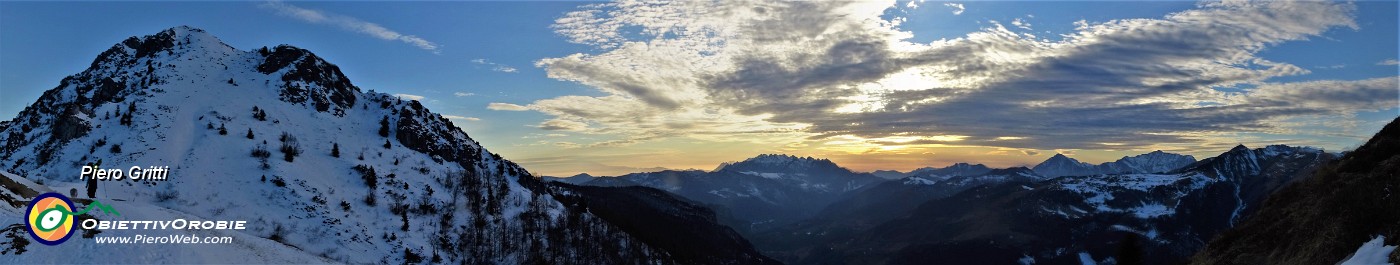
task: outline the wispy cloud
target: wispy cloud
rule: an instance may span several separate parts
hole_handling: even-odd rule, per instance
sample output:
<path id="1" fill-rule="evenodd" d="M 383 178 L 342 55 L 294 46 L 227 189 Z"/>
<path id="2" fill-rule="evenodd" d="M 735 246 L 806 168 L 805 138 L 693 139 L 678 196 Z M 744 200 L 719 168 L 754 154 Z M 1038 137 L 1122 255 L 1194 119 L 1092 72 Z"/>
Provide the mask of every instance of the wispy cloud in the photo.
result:
<path id="1" fill-rule="evenodd" d="M 539 128 L 546 130 L 567 131 L 582 131 L 587 129 L 588 125 L 585 123 L 567 120 L 553 119 L 555 120 L 549 120 L 544 122 L 539 125 Z"/>
<path id="2" fill-rule="evenodd" d="M 452 94 L 457 97 L 466 97 L 475 95 L 475 93 L 465 92 L 456 92 Z"/>
<path id="3" fill-rule="evenodd" d="M 481 119 L 474 117 L 469 117 L 457 115 L 443 115 L 444 118 L 451 119 L 469 121 L 478 121 Z"/>
<path id="4" fill-rule="evenodd" d="M 1390 65 L 1388 66 L 1400 65 L 1400 61 L 1397 61 L 1397 59 L 1388 59 L 1377 63 L 1377 65 Z"/>
<path id="5" fill-rule="evenodd" d="M 329 25 L 338 27 L 342 29 L 359 33 L 383 40 L 394 40 L 409 44 L 436 54 L 440 53 L 439 46 L 435 43 L 413 35 L 406 35 L 384 27 L 378 24 L 364 21 L 353 17 L 317 10 L 304 8 L 279 1 L 269 1 L 259 5 L 260 8 L 272 10 L 280 15 L 293 18 L 315 24 Z"/>
<path id="6" fill-rule="evenodd" d="M 519 69 L 505 65 L 489 61 L 485 59 L 474 59 L 470 61 L 476 64 L 485 66 L 490 67 L 491 71 L 510 73 L 516 73 Z"/>
<path id="7" fill-rule="evenodd" d="M 952 8 L 952 13 L 955 15 L 959 15 L 963 13 L 966 10 L 963 4 L 959 3 L 944 3 L 944 6 Z"/>
<path id="8" fill-rule="evenodd" d="M 507 103 L 501 103 L 493 102 L 488 104 L 487 109 L 493 110 L 506 111 L 525 111 L 530 109 L 525 106 L 515 104 Z"/>
<path id="9" fill-rule="evenodd" d="M 416 100 L 420 101 L 424 99 L 425 98 L 424 96 L 408 94 L 392 94 L 395 96 L 404 99 L 412 100 Z"/>

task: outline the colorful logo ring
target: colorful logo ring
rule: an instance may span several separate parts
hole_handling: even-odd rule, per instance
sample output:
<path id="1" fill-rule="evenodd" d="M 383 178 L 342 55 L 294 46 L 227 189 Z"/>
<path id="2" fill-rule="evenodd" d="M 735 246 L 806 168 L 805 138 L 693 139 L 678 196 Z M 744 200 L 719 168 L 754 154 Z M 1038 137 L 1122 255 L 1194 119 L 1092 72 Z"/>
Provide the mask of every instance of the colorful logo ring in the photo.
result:
<path id="1" fill-rule="evenodd" d="M 73 235 L 75 221 L 72 213 L 75 207 L 73 202 L 68 198 L 58 193 L 45 193 L 33 198 L 26 211 L 26 223 L 31 236 L 37 241 L 46 245 L 57 245 L 66 241 Z"/>

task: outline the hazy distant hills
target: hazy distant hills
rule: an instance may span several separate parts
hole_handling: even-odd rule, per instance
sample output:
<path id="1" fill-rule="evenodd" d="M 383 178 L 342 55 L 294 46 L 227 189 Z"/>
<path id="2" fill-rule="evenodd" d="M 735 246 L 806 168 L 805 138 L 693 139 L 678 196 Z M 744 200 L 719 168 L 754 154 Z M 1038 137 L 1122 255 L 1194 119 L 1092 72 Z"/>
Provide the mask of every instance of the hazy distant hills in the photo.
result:
<path id="1" fill-rule="evenodd" d="M 911 176 L 929 176 L 938 177 L 961 176 L 966 176 L 979 175 L 987 172 L 992 169 L 982 164 L 954 163 L 956 164 L 940 168 L 928 167 L 919 168 L 908 172 L 902 172 L 894 170 L 877 170 L 870 173 L 886 179 L 899 179 Z"/>
<path id="2" fill-rule="evenodd" d="M 841 167 L 826 159 L 780 155 L 762 155 L 742 161 L 723 164 L 713 171 L 690 170 L 686 171 L 666 171 L 629 174 L 615 177 L 594 177 L 586 181 L 579 176 L 556 180 L 563 182 L 581 181 L 582 185 L 601 186 L 622 186 L 637 185 L 655 188 L 677 194 L 688 199 L 719 207 L 733 216 L 736 223 L 730 224 L 741 231 L 760 231 L 810 217 L 844 195 L 881 181 L 879 177 L 866 173 L 857 173 Z"/>
<path id="3" fill-rule="evenodd" d="M 1079 161 L 1061 154 L 1056 154 L 1031 168 L 1036 173 L 1044 177 L 1077 176 L 1102 174 L 1149 173 L 1162 173 L 1188 165 L 1197 161 L 1193 156 L 1169 153 L 1158 150 L 1148 153 L 1132 156 L 1126 156 L 1115 161 L 1095 165 Z M 886 179 L 898 179 L 910 176 L 933 176 L 938 177 L 979 175 L 987 172 L 992 169 L 981 164 L 957 163 L 942 168 L 928 167 L 919 168 L 908 172 L 902 172 L 894 170 L 877 170 L 870 173 Z"/>

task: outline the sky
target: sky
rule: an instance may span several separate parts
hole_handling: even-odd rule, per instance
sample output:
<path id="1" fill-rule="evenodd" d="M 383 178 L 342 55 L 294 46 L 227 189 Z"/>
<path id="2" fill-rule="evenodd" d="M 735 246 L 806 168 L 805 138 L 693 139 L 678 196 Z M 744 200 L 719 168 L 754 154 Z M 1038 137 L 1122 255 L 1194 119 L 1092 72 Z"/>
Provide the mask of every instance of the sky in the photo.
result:
<path id="1" fill-rule="evenodd" d="M 612 175 L 666 169 L 712 169 L 720 164 L 771 152 L 825 158 L 857 171 L 904 170 L 969 161 L 999 167 L 1034 165 L 1058 152 L 1092 164 L 1159 150 L 1207 158 L 1241 144 L 1253 147 L 1275 144 L 1304 145 L 1339 151 L 1354 148 L 1399 114 L 1397 2 L 980 1 L 790 1 L 683 1 L 671 3 L 548 1 L 440 2 L 0 2 L 0 117 L 12 117 L 65 77 L 83 71 L 98 54 L 127 37 L 149 35 L 180 24 L 201 28 L 243 51 L 286 43 L 310 50 L 339 67 L 358 87 L 418 101 L 453 121 L 487 148 L 542 175 Z"/>

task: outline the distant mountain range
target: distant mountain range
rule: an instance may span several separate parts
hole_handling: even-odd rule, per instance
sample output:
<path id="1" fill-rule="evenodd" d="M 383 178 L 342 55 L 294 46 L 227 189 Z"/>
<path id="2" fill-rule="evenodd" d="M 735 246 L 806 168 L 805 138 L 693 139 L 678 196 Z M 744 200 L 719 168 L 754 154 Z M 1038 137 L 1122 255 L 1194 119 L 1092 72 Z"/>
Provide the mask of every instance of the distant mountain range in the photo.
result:
<path id="1" fill-rule="evenodd" d="M 1061 154 L 1056 154 L 1031 168 L 1035 173 L 1046 177 L 1077 176 L 1107 174 L 1127 174 L 1160 173 L 1170 171 L 1197 161 L 1193 156 L 1169 153 L 1158 150 L 1148 153 L 1132 156 L 1126 156 L 1115 161 L 1095 165 L 1082 162 Z M 910 176 L 971 176 L 983 174 L 992 169 L 982 164 L 956 163 L 942 168 L 926 167 L 916 169 L 909 172 L 902 172 L 895 170 L 877 170 L 870 173 L 873 175 L 887 179 L 899 179 Z"/>
<path id="2" fill-rule="evenodd" d="M 769 253 L 793 263 L 824 263 L 835 260 L 847 263 L 887 263 L 910 264 L 933 260 L 958 264 L 979 263 L 999 264 L 1034 261 L 1038 264 L 1077 263 L 1083 256 L 1102 263 L 1112 258 L 1124 240 L 1137 240 L 1149 264 L 1174 264 L 1192 254 L 1214 235 L 1250 215 L 1263 198 L 1286 183 L 1304 177 L 1333 156 L 1314 149 L 1281 146 L 1256 149 L 1238 148 L 1178 170 L 1161 174 L 1116 174 L 1046 178 L 1030 174 L 1019 174 L 1015 177 L 998 177 L 1001 181 L 988 181 L 944 198 L 933 197 L 908 211 L 893 207 L 889 211 L 902 211 L 868 229 L 842 237 L 788 238 L 793 241 L 815 242 L 805 249 L 833 249 L 838 251 L 819 251 L 796 248 L 790 253 Z M 840 234 L 838 229 L 803 231 L 799 234 Z M 870 205 L 899 205 L 908 203 L 887 201 Z M 754 242 L 769 242 L 762 238 L 756 238 Z M 881 216 L 868 213 L 855 216 Z M 918 197 L 904 196 L 894 200 Z"/>
<path id="3" fill-rule="evenodd" d="M 981 164 L 955 163 L 955 164 L 940 168 L 928 167 L 919 168 L 908 172 L 902 172 L 895 170 L 877 170 L 870 173 L 873 175 L 887 179 L 899 179 L 911 176 L 933 176 L 940 177 L 963 176 L 968 176 L 979 175 L 987 172 L 993 169 Z"/>
<path id="4" fill-rule="evenodd" d="M 1163 152 L 1161 150 L 1129 157 L 1124 157 L 1118 160 L 1095 165 L 1081 162 L 1060 154 L 1055 155 L 1032 168 L 1036 172 L 1046 177 L 1077 176 L 1108 174 L 1128 174 L 1161 173 L 1173 170 L 1192 163 L 1197 162 L 1195 158 L 1189 155 L 1182 155 Z"/>
<path id="5" fill-rule="evenodd" d="M 844 195 L 881 181 L 879 177 L 866 173 L 857 173 L 836 165 L 831 160 L 783 155 L 760 155 L 743 161 L 722 164 L 713 171 L 690 170 L 686 171 L 666 171 L 628 174 L 615 177 L 594 177 L 579 175 L 567 178 L 552 178 L 548 180 L 595 186 L 644 186 L 664 190 L 692 200 L 714 206 L 719 211 L 731 214 L 733 218 L 730 225 L 741 231 L 760 231 L 810 217 Z"/>
<path id="6" fill-rule="evenodd" d="M 1248 217 L 1267 194 L 1307 174 L 1334 156 L 1315 149 L 1280 145 L 1254 149 L 1241 146 L 1200 162 L 1191 156 L 1155 151 L 1093 166 L 1057 153 L 1033 169 L 1022 167 L 995 169 L 980 164 L 960 163 L 941 168 L 925 167 L 906 173 L 895 171 L 854 173 L 827 160 L 783 155 L 762 155 L 739 162 L 721 164 L 715 171 L 669 171 L 629 174 L 617 177 L 576 176 L 551 180 L 597 186 L 647 186 L 669 191 L 734 215 L 729 224 L 746 235 L 764 253 L 789 263 L 918 263 L 919 259 L 974 263 L 990 261 L 1055 263 L 1076 262 L 1084 256 L 1097 261 L 1111 260 L 1119 243 L 1136 239 L 1153 265 L 1181 262 L 1219 232 Z M 1041 229 L 1047 224 L 1056 229 Z"/>

